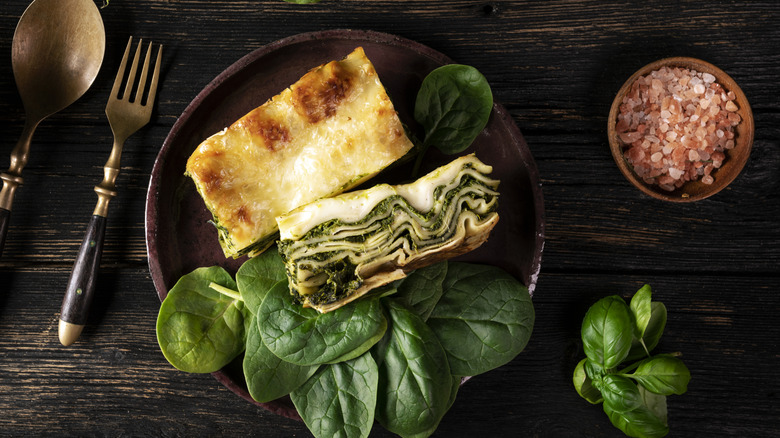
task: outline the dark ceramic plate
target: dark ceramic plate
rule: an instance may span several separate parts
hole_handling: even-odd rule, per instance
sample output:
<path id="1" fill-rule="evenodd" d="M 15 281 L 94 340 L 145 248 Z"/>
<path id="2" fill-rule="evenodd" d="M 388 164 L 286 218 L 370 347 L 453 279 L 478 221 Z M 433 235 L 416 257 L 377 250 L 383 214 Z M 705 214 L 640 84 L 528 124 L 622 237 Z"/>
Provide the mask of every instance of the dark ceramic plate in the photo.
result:
<path id="1" fill-rule="evenodd" d="M 225 259 L 218 243 L 214 228 L 208 222 L 211 218 L 192 182 L 183 175 L 186 161 L 198 144 L 292 84 L 310 69 L 323 63 L 342 58 L 358 46 L 362 46 L 374 65 L 403 122 L 419 134 L 419 127 L 412 118 L 414 101 L 422 80 L 434 68 L 452 62 L 449 58 L 423 45 L 391 35 L 367 31 L 335 30 L 298 35 L 278 41 L 248 54 L 222 73 L 197 95 L 174 125 L 159 153 L 152 171 L 146 206 L 146 239 L 150 272 L 161 301 L 180 276 L 200 267 L 221 265 L 233 274 L 244 260 Z M 495 104 L 488 125 L 467 152 L 475 152 L 480 159 L 494 168 L 492 176 L 501 180 L 500 193 L 499 222 L 487 243 L 477 250 L 459 259 L 500 266 L 525 283 L 533 293 L 539 271 L 544 239 L 543 199 L 537 169 L 526 143 L 510 116 L 501 105 Z M 238 358 L 234 363 L 214 374 L 215 378 L 244 399 L 255 403 L 248 394 L 241 369 L 241 362 Z M 274 412 L 293 418 L 300 418 L 287 398 L 259 405 Z M 430 151 L 426 157 L 426 171 L 447 163 L 452 159 Z M 410 164 L 397 168 L 398 175 L 382 175 L 384 182 L 399 183 L 409 175 Z"/>

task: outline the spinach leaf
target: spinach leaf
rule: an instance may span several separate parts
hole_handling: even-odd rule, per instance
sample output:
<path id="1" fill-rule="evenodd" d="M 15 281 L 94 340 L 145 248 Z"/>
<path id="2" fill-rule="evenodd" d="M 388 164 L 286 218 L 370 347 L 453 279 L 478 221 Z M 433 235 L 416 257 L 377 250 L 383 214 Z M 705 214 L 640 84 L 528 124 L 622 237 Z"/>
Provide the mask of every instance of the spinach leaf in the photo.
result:
<path id="1" fill-rule="evenodd" d="M 492 91 L 485 77 L 474 67 L 456 64 L 450 64 L 438 68 L 429 73 L 423 81 L 415 102 L 414 117 L 425 129 L 425 144 L 432 144 L 447 154 L 456 154 L 466 149 L 486 125 L 493 105 Z"/>
<path id="2" fill-rule="evenodd" d="M 277 283 L 268 293 L 263 301 L 257 316 L 263 343 L 276 355 L 286 361 L 301 365 L 312 365 L 326 363 L 345 357 L 349 352 L 357 356 L 371 348 L 370 341 L 379 338 L 386 327 L 385 317 L 378 299 L 369 299 L 357 300 L 331 312 L 321 314 L 312 308 L 306 308 L 294 303 L 285 283 Z"/>
<path id="3" fill-rule="evenodd" d="M 278 252 L 272 247 L 255 257 L 249 259 L 241 265 L 236 274 L 236 280 L 241 296 L 244 301 L 246 306 L 253 314 L 257 314 L 263 299 L 268 291 L 278 282 L 287 282 L 285 267 L 281 257 Z"/>
<path id="4" fill-rule="evenodd" d="M 369 338 L 362 344 L 353 350 L 340 357 L 339 357 L 328 362 L 329 363 L 336 363 L 356 358 L 372 348 L 375 345 L 385 336 L 388 324 L 386 316 L 382 321 L 381 325 L 374 335 Z"/>
<path id="5" fill-rule="evenodd" d="M 399 281 L 397 287 L 397 296 L 394 298 L 416 313 L 426 322 L 443 293 L 443 281 L 446 275 L 448 266 L 446 262 L 440 262 L 414 271 L 405 278 Z"/>
<path id="6" fill-rule="evenodd" d="M 480 374 L 505 364 L 518 355 L 525 347 L 530 337 L 534 323 L 534 310 L 527 288 L 509 274 L 497 267 L 454 262 L 450 262 L 443 285 L 445 292 L 431 314 L 427 322 L 445 349 L 453 375 L 467 376 Z"/>
<path id="7" fill-rule="evenodd" d="M 367 437 L 373 425 L 377 400 L 378 370 L 371 354 L 366 353 L 352 360 L 324 366 L 301 386 L 290 394 L 295 407 L 309 429 L 315 437 Z"/>
<path id="8" fill-rule="evenodd" d="M 587 401 L 592 404 L 597 404 L 602 402 L 603 398 L 599 389 L 595 387 L 591 379 L 585 369 L 586 362 L 588 362 L 587 357 L 579 362 L 574 371 L 573 376 L 573 383 L 578 394 Z"/>
<path id="9" fill-rule="evenodd" d="M 598 364 L 608 370 L 616 367 L 625 360 L 629 353 L 634 332 L 634 325 L 629 308 L 621 297 L 614 295 L 602 299 L 595 303 L 587 312 L 582 322 L 581 334 L 585 353 L 589 360 Z"/>
<path id="10" fill-rule="evenodd" d="M 648 357 L 650 353 L 658 344 L 665 328 L 667 320 L 667 310 L 664 304 L 660 302 L 651 302 L 651 316 L 649 320 L 643 336 L 641 338 L 634 336 L 629 354 L 626 360 L 631 361 Z"/>
<path id="11" fill-rule="evenodd" d="M 387 430 L 403 436 L 424 435 L 433 431 L 452 403 L 451 394 L 454 383 L 447 361 L 446 354 L 434 333 L 418 316 L 393 299 L 384 300 L 390 316 L 390 326 L 387 337 L 388 341 L 378 344 L 374 354 L 380 358 L 376 418 Z"/>
<path id="12" fill-rule="evenodd" d="M 257 318 L 253 316 L 249 318 L 251 322 L 247 333 L 246 350 L 243 362 L 243 371 L 246 381 L 248 390 L 252 398 L 259 402 L 267 402 L 286 395 L 300 386 L 310 378 L 317 370 L 319 366 L 302 366 L 283 361 L 272 353 L 262 342 L 259 329 L 257 325 Z"/>
<path id="13" fill-rule="evenodd" d="M 425 129 L 425 137 L 414 166 L 413 174 L 417 174 L 427 148 L 433 145 L 446 154 L 455 154 L 463 151 L 470 145 L 486 125 L 489 119 L 493 104 L 492 92 L 486 78 L 476 69 L 467 65 L 451 64 L 437 68 L 426 76 L 416 97 L 414 112 L 414 118 Z"/>
<path id="14" fill-rule="evenodd" d="M 245 318 L 249 313 L 240 299 L 223 295 L 209 286 L 212 282 L 229 289 L 236 289 L 236 285 L 229 273 L 220 267 L 211 267 L 197 269 L 181 278 L 168 293 L 159 310 L 156 327 L 157 339 L 163 354 L 174 367 L 183 371 L 194 373 L 207 373 L 217 371 L 229 363 L 245 349 Z"/>
<path id="15" fill-rule="evenodd" d="M 642 361 L 634 373 L 626 376 L 636 380 L 648 390 L 654 393 L 662 395 L 682 394 L 687 391 L 687 386 L 691 377 L 690 372 L 683 362 L 679 359 L 675 357 L 667 355 L 659 355 Z"/>

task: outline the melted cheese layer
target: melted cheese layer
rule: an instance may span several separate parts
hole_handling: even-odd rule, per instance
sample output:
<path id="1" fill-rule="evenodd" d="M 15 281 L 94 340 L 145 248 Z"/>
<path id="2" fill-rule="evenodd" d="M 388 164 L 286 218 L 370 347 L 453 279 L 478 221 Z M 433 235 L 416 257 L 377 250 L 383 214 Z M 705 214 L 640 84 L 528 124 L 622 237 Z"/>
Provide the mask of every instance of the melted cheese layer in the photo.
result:
<path id="1" fill-rule="evenodd" d="M 365 181 L 399 158 L 413 147 L 373 66 L 360 47 L 342 60 L 330 62 L 310 71 L 293 85 L 199 145 L 187 162 L 186 170 L 213 216 L 225 255 L 235 257 L 248 253 L 253 256 L 270 246 L 277 231 L 276 217 L 317 199 L 340 193 Z"/>

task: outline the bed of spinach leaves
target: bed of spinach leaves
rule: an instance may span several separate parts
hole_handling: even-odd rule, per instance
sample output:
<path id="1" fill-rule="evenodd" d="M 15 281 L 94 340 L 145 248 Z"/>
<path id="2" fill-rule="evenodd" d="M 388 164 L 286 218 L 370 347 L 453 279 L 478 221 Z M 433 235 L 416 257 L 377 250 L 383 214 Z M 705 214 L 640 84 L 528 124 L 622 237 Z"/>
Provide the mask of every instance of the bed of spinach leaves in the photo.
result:
<path id="1" fill-rule="evenodd" d="M 243 369 L 250 396 L 263 403 L 289 394 L 309 430 L 317 437 L 367 437 L 375 421 L 400 436 L 429 436 L 454 402 L 462 377 L 480 374 L 505 364 L 523 350 L 530 337 L 534 322 L 534 309 L 527 289 L 509 274 L 495 267 L 445 261 L 422 269 L 372 294 L 324 315 L 294 303 L 278 251 L 270 250 L 244 263 L 236 274 L 236 282 L 221 268 L 200 268 L 182 277 L 169 292 L 160 309 L 157 326 L 158 341 L 165 357 L 178 369 L 196 373 L 215 372 L 244 352 Z"/>
<path id="2" fill-rule="evenodd" d="M 616 295 L 603 298 L 590 307 L 583 320 L 581 334 L 586 358 L 579 362 L 573 373 L 573 383 L 578 393 L 592 404 L 602 404 L 605 412 L 615 427 L 632 437 L 662 437 L 669 433 L 666 399 L 668 395 L 685 393 L 691 377 L 688 369 L 676 354 L 660 354 L 651 357 L 650 353 L 657 345 L 666 325 L 667 313 L 664 303 L 651 301 L 652 290 L 648 284 L 636 292 L 628 305 L 621 297 Z"/>

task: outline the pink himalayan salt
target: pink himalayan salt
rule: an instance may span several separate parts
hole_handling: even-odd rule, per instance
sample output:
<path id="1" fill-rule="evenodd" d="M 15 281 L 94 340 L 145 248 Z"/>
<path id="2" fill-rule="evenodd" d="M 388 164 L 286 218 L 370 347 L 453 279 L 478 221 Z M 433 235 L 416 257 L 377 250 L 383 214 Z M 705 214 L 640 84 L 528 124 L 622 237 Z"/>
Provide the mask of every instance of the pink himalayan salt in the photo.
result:
<path id="1" fill-rule="evenodd" d="M 682 186 L 686 182 L 700 179 L 705 184 L 711 184 L 715 181 L 711 173 L 722 165 L 726 154 L 722 151 L 734 148 L 734 128 L 741 121 L 733 92 L 724 90 L 713 75 L 683 68 L 663 67 L 637 79 L 621 102 L 616 127 L 618 137 L 622 144 L 625 158 L 632 164 L 637 175 L 649 184 L 656 184 L 665 190 L 672 191 Z"/>

